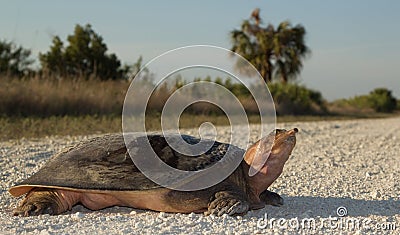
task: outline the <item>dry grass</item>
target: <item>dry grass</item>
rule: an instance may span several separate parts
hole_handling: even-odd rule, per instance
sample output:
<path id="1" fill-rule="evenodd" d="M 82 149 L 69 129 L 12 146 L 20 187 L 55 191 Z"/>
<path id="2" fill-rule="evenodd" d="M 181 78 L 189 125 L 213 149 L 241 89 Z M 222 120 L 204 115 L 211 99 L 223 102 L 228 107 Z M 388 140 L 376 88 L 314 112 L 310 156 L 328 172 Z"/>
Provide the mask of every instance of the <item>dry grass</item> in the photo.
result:
<path id="1" fill-rule="evenodd" d="M 116 81 L 83 80 L 75 79 L 41 79 L 37 78 L 27 79 L 15 79 L 0 77 L 0 140 L 42 137 L 52 135 L 80 135 L 121 132 L 121 113 L 126 92 L 129 86 L 129 82 L 120 80 Z M 198 103 L 189 107 L 180 120 L 180 126 L 184 128 L 197 127 L 204 122 L 211 122 L 215 125 L 228 125 L 230 121 L 223 115 L 218 115 L 222 112 L 214 105 Z M 146 130 L 160 130 L 160 112 L 166 99 L 173 90 L 163 87 L 155 93 L 149 103 L 149 115 L 146 120 Z M 278 121 L 311 121 L 355 118 L 384 117 L 389 115 L 368 114 L 358 113 L 357 115 L 319 116 L 288 116 L 278 117 Z M 249 123 L 259 123 L 259 117 L 252 114 L 259 112 L 253 100 L 242 96 L 241 101 L 249 115 Z"/>
<path id="2" fill-rule="evenodd" d="M 42 79 L 38 78 L 22 79 L 0 77 L 0 116 L 7 117 L 41 117 L 64 116 L 101 115 L 120 115 L 121 113 L 126 93 L 130 84 L 129 81 L 124 80 L 108 81 L 77 79 L 70 79 L 66 78 L 62 79 Z M 149 113 L 158 113 L 162 111 L 164 104 L 171 94 L 175 91 L 175 87 L 160 86 L 152 95 L 148 104 Z M 222 114 L 216 106 L 208 103 L 198 103 L 191 106 L 187 111 L 193 114 Z M 248 98 L 242 98 L 241 101 L 246 111 L 253 114 L 258 113 L 258 109 L 254 101 Z M 143 102 L 143 100 L 136 100 L 133 102 Z M 187 102 L 184 98 L 179 102 Z M 230 103 L 224 107 L 229 107 Z"/>
<path id="3" fill-rule="evenodd" d="M 19 79 L 0 78 L 1 85 L 0 88 L 0 113 L 4 116 L 29 116 L 44 117 L 69 115 L 73 116 L 84 115 L 95 115 L 116 114 L 120 113 L 126 90 L 129 85 L 128 81 L 110 81 L 82 80 L 64 79 L 60 80 L 54 79 L 40 79 L 36 78 L 23 80 Z"/>
<path id="4" fill-rule="evenodd" d="M 55 116 L 47 118 L 33 117 L 0 117 L 0 140 L 27 138 L 37 138 L 55 135 L 63 136 L 68 135 L 81 135 L 98 134 L 122 132 L 122 127 L 121 116 L 92 116 L 88 115 L 79 117 L 69 116 L 59 117 Z M 186 128 L 197 127 L 204 122 L 211 122 L 215 125 L 221 126 L 230 124 L 228 120 L 225 116 L 189 115 L 182 115 L 180 119 L 180 128 Z M 161 130 L 160 120 L 158 116 L 151 116 L 146 119 L 146 128 L 148 131 Z M 250 122 L 257 123 L 258 121 L 258 116 L 254 116 L 250 118 Z"/>

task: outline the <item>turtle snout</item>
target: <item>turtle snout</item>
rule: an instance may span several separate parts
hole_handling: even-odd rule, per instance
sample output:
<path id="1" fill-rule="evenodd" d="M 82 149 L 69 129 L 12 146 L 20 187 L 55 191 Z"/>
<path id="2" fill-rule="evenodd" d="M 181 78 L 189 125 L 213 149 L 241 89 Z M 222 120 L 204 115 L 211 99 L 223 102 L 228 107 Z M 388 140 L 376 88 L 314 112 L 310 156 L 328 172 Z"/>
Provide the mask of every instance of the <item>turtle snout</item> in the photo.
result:
<path id="1" fill-rule="evenodd" d="M 294 128 L 294 129 L 288 131 L 287 133 L 292 136 L 294 136 L 297 132 L 298 134 L 298 128 Z"/>
<path id="2" fill-rule="evenodd" d="M 286 140 L 287 141 L 291 142 L 295 142 L 296 141 L 296 137 L 295 134 L 298 133 L 298 129 L 297 128 L 293 128 L 295 129 L 290 130 L 286 133 L 288 133 Z"/>

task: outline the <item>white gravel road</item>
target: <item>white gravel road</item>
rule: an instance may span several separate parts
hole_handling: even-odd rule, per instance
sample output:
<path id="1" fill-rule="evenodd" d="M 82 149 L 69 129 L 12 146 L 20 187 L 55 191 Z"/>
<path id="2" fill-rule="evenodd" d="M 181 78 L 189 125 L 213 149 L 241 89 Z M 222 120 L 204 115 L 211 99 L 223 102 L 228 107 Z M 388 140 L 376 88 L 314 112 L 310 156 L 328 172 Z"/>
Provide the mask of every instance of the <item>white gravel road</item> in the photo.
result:
<path id="1" fill-rule="evenodd" d="M 189 234 L 254 234 L 258 233 L 289 234 L 324 234 L 328 233 L 341 234 L 367 234 L 371 233 L 392 234 L 400 234 L 400 118 L 388 119 L 314 122 L 278 124 L 278 127 L 289 128 L 296 127 L 300 129 L 297 140 L 297 145 L 280 178 L 272 185 L 270 189 L 281 194 L 285 201 L 285 205 L 281 207 L 268 206 L 263 209 L 251 212 L 244 216 L 207 217 L 201 214 L 178 214 L 160 213 L 119 207 L 115 207 L 97 211 L 91 211 L 81 206 L 76 206 L 69 212 L 58 216 L 14 217 L 10 214 L 19 200 L 11 196 L 6 190 L 15 183 L 30 176 L 40 168 L 52 154 L 86 137 L 52 137 L 34 140 L 25 139 L 0 142 L 0 234 L 123 234 L 127 233 L 148 234 L 170 233 Z"/>

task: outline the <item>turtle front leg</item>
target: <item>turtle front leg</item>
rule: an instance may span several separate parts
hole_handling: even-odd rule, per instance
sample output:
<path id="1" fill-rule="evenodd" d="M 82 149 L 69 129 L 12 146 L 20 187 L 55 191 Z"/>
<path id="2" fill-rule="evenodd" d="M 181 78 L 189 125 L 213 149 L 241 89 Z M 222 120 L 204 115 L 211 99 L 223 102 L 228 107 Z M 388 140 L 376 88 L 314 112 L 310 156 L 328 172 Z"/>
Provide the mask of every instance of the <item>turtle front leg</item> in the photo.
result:
<path id="1" fill-rule="evenodd" d="M 232 215 L 239 214 L 239 215 L 247 213 L 250 207 L 250 205 L 243 193 L 230 191 L 221 191 L 216 193 L 212 200 L 208 205 L 208 209 L 205 213 L 205 215 L 214 215 L 221 216 L 224 214 Z"/>
<path id="2" fill-rule="evenodd" d="M 278 206 L 282 206 L 284 201 L 282 197 L 278 194 L 274 192 L 268 191 L 270 190 L 264 190 L 260 195 L 260 200 L 264 202 L 265 202 L 266 205 Z"/>
<path id="3" fill-rule="evenodd" d="M 68 191 L 52 189 L 40 188 L 35 188 L 26 195 L 25 199 L 21 201 L 20 205 L 13 211 L 14 216 L 31 216 L 35 215 L 46 214 L 55 215 L 60 214 L 72 208 L 72 206 L 78 202 L 77 197 L 72 195 L 77 193 Z"/>

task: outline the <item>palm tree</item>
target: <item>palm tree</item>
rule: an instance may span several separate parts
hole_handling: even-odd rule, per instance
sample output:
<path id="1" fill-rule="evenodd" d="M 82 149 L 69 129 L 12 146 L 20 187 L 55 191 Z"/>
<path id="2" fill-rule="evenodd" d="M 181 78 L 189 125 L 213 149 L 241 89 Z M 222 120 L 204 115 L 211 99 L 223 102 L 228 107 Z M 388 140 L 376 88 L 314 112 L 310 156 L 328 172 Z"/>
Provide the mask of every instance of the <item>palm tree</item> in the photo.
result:
<path id="1" fill-rule="evenodd" d="M 241 55 L 254 65 L 266 82 L 270 82 L 275 78 L 280 78 L 284 84 L 291 78 L 293 78 L 300 73 L 303 65 L 303 60 L 310 52 L 308 48 L 305 44 L 304 37 L 306 33 L 304 27 L 300 25 L 292 26 L 289 21 L 285 21 L 279 24 L 276 29 L 272 24 L 268 24 L 266 27 L 262 27 L 262 21 L 259 15 L 259 10 L 258 8 L 253 11 L 249 20 L 244 20 L 240 30 L 232 30 L 231 37 L 233 46 L 231 50 Z"/>

